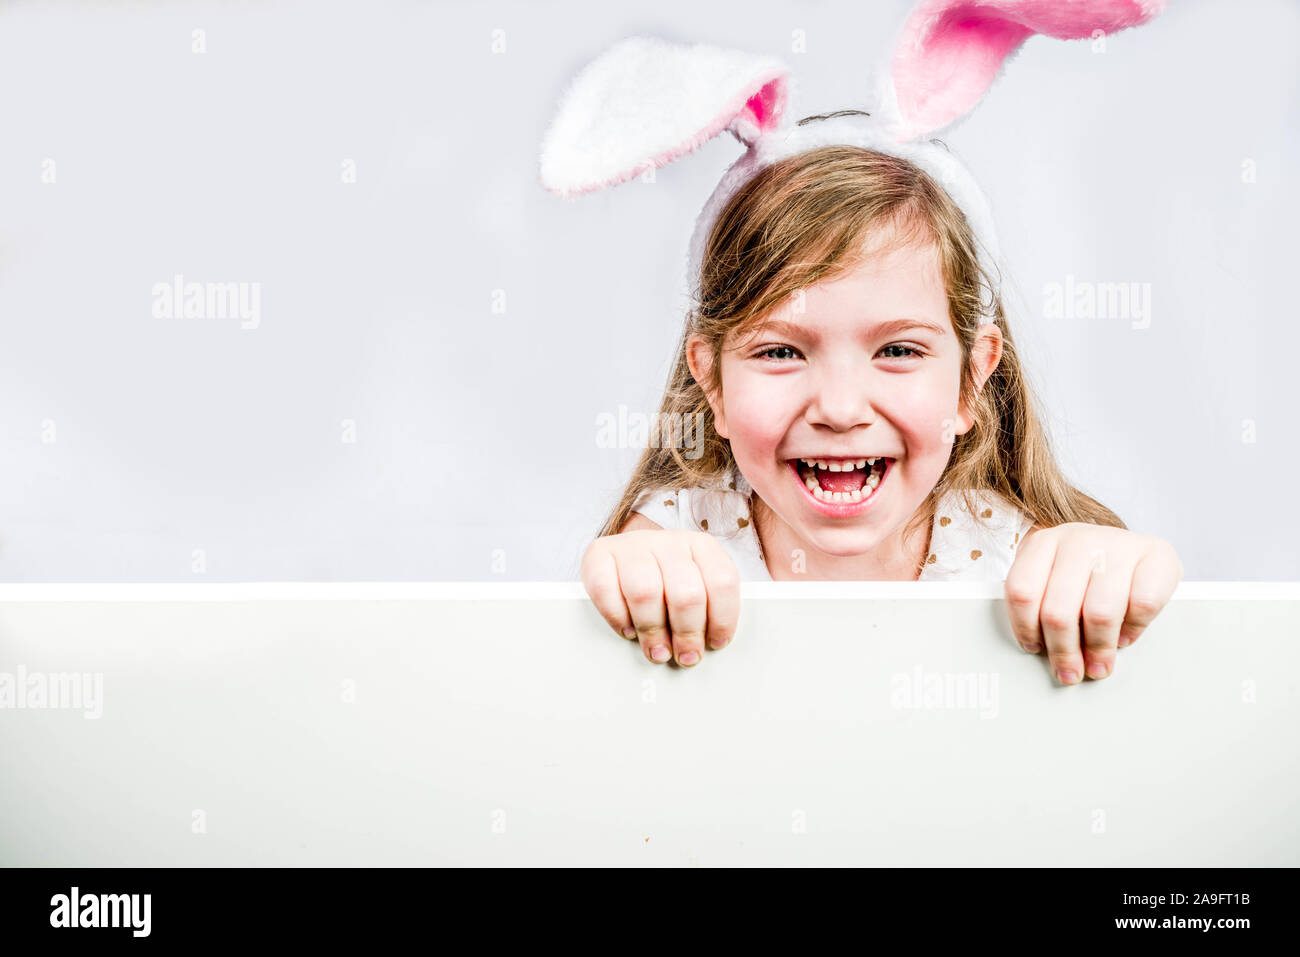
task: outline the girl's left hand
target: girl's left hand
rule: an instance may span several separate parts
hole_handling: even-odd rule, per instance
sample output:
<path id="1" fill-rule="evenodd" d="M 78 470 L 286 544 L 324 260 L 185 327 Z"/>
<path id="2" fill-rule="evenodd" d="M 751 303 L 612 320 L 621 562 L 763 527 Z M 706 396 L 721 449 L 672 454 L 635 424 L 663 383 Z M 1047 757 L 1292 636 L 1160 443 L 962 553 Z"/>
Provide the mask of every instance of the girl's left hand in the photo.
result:
<path id="1" fill-rule="evenodd" d="M 1081 523 L 1070 523 L 1050 528 L 1032 527 L 1021 542 L 1005 583 L 1005 595 L 1012 628 L 1018 642 L 1029 653 L 1039 653 L 1045 644 L 1057 680 L 1067 685 L 1079 682 L 1085 671 L 1092 678 L 1106 678 L 1113 670 L 1117 649 L 1133 643 L 1169 601 L 1184 571 L 1172 545 L 1161 539 L 1119 528 Z"/>

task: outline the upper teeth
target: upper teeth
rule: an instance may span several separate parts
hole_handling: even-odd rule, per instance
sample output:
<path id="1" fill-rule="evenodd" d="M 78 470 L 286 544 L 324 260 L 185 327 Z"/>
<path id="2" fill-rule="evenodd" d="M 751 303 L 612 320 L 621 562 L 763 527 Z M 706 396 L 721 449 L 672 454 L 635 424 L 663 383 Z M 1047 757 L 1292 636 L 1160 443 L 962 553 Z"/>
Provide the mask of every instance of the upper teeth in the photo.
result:
<path id="1" fill-rule="evenodd" d="M 868 467 L 874 467 L 875 462 L 879 461 L 879 456 L 855 461 L 842 462 L 800 459 L 799 461 L 806 465 L 834 472 L 841 471 L 851 471 Z"/>

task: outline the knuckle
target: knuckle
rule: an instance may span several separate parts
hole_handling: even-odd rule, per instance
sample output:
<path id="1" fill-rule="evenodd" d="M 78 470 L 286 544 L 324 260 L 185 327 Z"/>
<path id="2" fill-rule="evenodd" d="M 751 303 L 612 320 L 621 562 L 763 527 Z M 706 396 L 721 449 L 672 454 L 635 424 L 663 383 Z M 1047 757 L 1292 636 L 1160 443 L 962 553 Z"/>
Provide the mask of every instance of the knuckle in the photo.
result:
<path id="1" fill-rule="evenodd" d="M 1022 608 L 1031 606 L 1037 597 L 1032 589 L 1025 584 L 1008 580 L 1005 589 L 1005 596 L 1008 603 L 1014 606 Z"/>
<path id="2" fill-rule="evenodd" d="M 1152 617 L 1157 614 L 1164 605 L 1164 601 L 1155 596 L 1143 593 L 1130 595 L 1129 606 L 1130 610 L 1138 616 L 1146 618 Z"/>
<path id="3" fill-rule="evenodd" d="M 585 590 L 591 599 L 596 602 L 607 601 L 620 595 L 617 579 L 609 573 L 600 572 L 586 575 L 582 579 Z"/>
<path id="4" fill-rule="evenodd" d="M 595 607 L 601 616 L 619 635 L 624 637 L 623 630 L 631 624 L 627 616 L 625 608 L 621 602 L 617 606 L 613 606 L 596 603 Z"/>
<path id="5" fill-rule="evenodd" d="M 703 644 L 703 633 L 693 630 L 678 630 L 673 633 L 672 638 L 674 647 L 679 650 L 692 648 L 697 649 Z"/>
<path id="6" fill-rule="evenodd" d="M 729 618 L 724 620 L 715 618 L 708 623 L 708 632 L 710 637 L 717 639 L 731 640 L 735 635 L 737 631 L 737 622 Z"/>
<path id="7" fill-rule="evenodd" d="M 670 598 L 670 607 L 682 610 L 692 610 L 705 607 L 707 603 L 707 594 L 703 587 L 690 586 L 674 590 Z"/>
<path id="8" fill-rule="evenodd" d="M 1061 649 L 1055 650 L 1048 648 L 1048 658 L 1053 668 L 1067 666 L 1078 668 L 1081 657 L 1077 649 L 1069 650 Z"/>
<path id="9" fill-rule="evenodd" d="M 1121 621 L 1121 617 L 1112 611 L 1103 609 L 1086 610 L 1083 616 L 1084 623 L 1090 629 L 1100 630 L 1104 631 L 1113 629 L 1118 627 Z"/>
<path id="10" fill-rule="evenodd" d="M 723 591 L 738 591 L 740 584 L 740 577 L 735 567 L 715 572 L 710 576 L 709 585 L 713 588 Z"/>
<path id="11" fill-rule="evenodd" d="M 662 592 L 658 584 L 641 580 L 633 582 L 624 583 L 622 591 L 625 598 L 630 602 L 641 604 L 654 602 L 662 600 Z"/>
<path id="12" fill-rule="evenodd" d="M 1078 615 L 1058 607 L 1044 607 L 1040 614 L 1040 619 L 1044 627 L 1056 630 L 1067 630 L 1077 625 Z"/>
<path id="13" fill-rule="evenodd" d="M 1118 645 L 1118 647 L 1123 647 L 1130 646 L 1138 640 L 1142 635 L 1145 629 L 1141 626 L 1126 625 L 1122 628 L 1119 641 L 1124 643 Z"/>
<path id="14" fill-rule="evenodd" d="M 612 623 L 625 617 L 626 612 L 625 605 L 617 588 L 604 588 L 593 591 L 589 589 L 589 593 L 592 604 L 604 618 Z"/>

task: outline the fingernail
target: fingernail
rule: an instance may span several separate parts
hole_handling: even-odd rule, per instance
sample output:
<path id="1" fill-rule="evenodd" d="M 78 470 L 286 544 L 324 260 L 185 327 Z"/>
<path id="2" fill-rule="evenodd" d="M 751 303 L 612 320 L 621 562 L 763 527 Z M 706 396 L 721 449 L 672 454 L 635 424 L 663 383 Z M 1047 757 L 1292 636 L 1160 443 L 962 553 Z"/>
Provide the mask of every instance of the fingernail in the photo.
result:
<path id="1" fill-rule="evenodd" d="M 680 664 L 688 666 L 693 665 L 699 660 L 699 654 L 694 651 L 688 651 L 679 658 Z"/>
<path id="2" fill-rule="evenodd" d="M 671 656 L 669 649 L 661 645 L 654 648 L 651 652 L 651 658 L 657 662 L 666 662 Z"/>
<path id="3" fill-rule="evenodd" d="M 1088 666 L 1088 674 L 1095 679 L 1105 678 L 1108 674 L 1108 666 L 1103 662 L 1095 661 Z"/>
<path id="4" fill-rule="evenodd" d="M 709 642 L 709 647 L 713 650 L 719 650 L 725 647 L 728 643 L 729 639 L 725 639 L 725 638 Z"/>
<path id="5" fill-rule="evenodd" d="M 634 628 L 625 628 L 622 633 L 626 638 L 631 639 L 636 639 L 636 632 Z"/>
<path id="6" fill-rule="evenodd" d="M 1058 680 L 1063 684 L 1069 685 L 1078 681 L 1078 674 L 1074 671 L 1069 669 L 1057 670 Z"/>
<path id="7" fill-rule="evenodd" d="M 1022 644 L 1021 646 L 1024 651 L 1031 654 L 1037 654 L 1041 649 L 1041 645 L 1035 644 Z"/>
<path id="8" fill-rule="evenodd" d="M 1125 635 L 1119 638 L 1118 643 L 1118 647 L 1126 647 L 1133 642 L 1129 636 Z"/>

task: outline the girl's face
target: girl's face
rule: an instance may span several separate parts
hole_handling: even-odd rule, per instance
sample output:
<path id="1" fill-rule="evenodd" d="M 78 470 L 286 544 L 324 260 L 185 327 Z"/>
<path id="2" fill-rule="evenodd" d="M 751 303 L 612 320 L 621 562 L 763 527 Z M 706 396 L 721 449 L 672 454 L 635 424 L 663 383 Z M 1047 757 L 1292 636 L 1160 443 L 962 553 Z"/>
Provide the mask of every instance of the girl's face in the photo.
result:
<path id="1" fill-rule="evenodd" d="M 779 545 L 814 550 L 824 571 L 826 560 L 875 553 L 879 560 L 902 563 L 901 530 L 943 474 L 956 436 L 968 431 L 973 421 L 959 398 L 962 351 L 952 327 L 937 249 L 932 244 L 912 245 L 872 255 L 846 276 L 801 290 L 768 317 L 765 329 L 743 345 L 733 337 L 723 344 L 721 402 L 710 399 L 718 432 L 728 439 L 740 470 L 773 514 Z M 983 326 L 973 357 L 977 384 L 981 386 L 1000 358 L 1001 335 L 992 324 Z M 809 470 L 799 459 L 852 462 L 878 457 L 885 460 L 860 471 Z M 709 359 L 702 340 L 691 341 L 690 365 L 698 380 Z M 808 487 L 809 480 L 823 490 L 844 490 L 838 495 L 820 496 Z"/>

